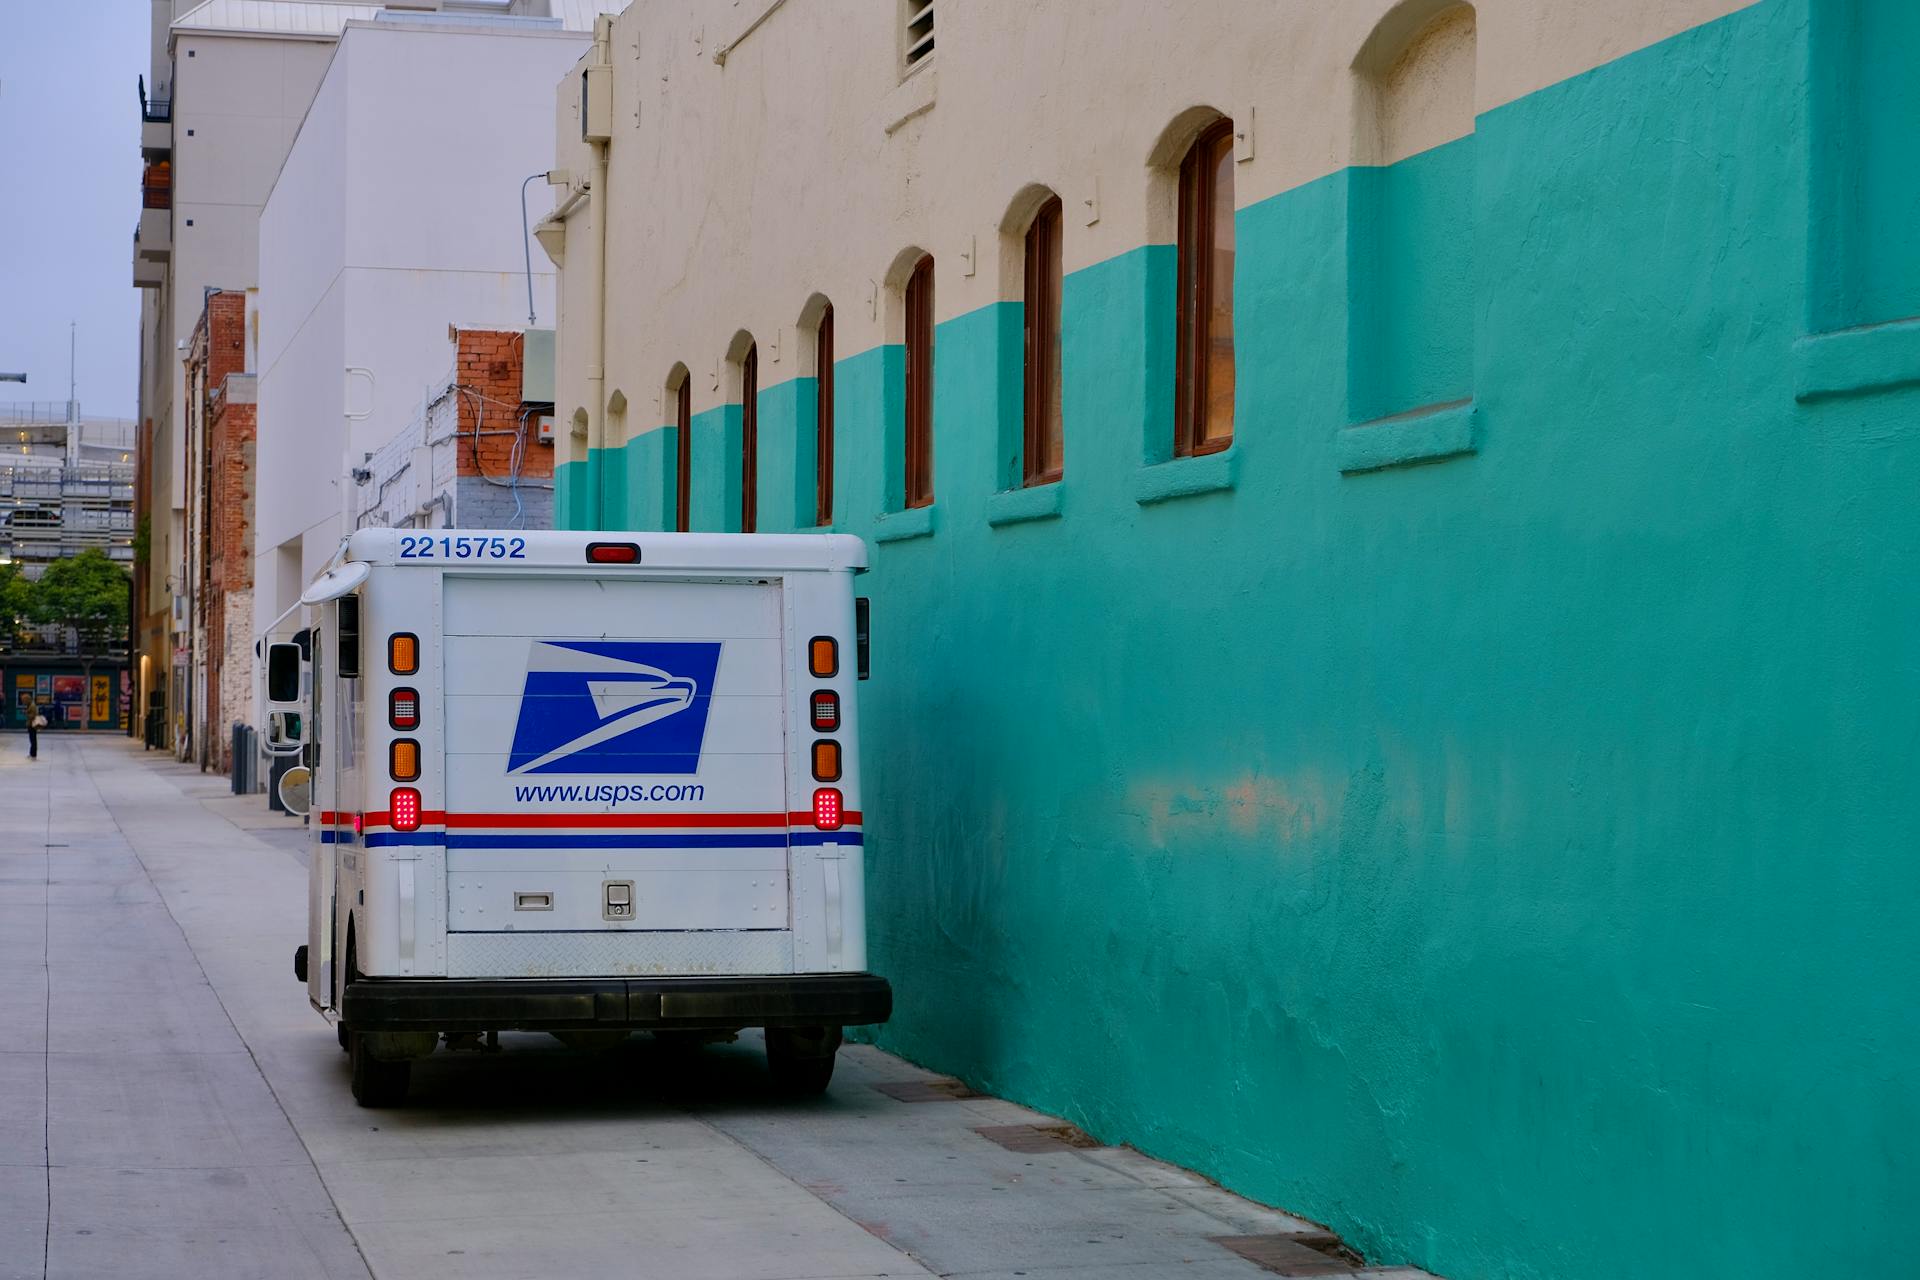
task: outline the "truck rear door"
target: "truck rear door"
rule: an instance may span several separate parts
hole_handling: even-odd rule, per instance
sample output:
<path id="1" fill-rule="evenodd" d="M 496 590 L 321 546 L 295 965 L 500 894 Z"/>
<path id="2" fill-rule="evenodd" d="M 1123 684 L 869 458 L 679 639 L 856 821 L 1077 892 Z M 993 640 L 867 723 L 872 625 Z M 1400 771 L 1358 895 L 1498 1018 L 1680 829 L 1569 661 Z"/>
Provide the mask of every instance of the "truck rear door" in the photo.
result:
<path id="1" fill-rule="evenodd" d="M 781 587 L 778 582 L 675 581 L 574 576 L 489 576 L 448 572 L 443 578 L 446 834 L 449 933 L 786 930 L 789 912 Z"/>

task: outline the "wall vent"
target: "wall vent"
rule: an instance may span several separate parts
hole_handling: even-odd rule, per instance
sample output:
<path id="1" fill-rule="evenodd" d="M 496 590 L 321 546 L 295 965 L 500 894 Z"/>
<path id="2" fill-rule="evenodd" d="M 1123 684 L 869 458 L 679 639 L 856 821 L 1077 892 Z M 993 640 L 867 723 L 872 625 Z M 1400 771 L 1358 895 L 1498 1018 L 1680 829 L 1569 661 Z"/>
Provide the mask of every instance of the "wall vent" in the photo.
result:
<path id="1" fill-rule="evenodd" d="M 935 0 L 901 0 L 902 12 L 902 53 L 903 71 L 912 71 L 931 58 L 935 48 Z"/>

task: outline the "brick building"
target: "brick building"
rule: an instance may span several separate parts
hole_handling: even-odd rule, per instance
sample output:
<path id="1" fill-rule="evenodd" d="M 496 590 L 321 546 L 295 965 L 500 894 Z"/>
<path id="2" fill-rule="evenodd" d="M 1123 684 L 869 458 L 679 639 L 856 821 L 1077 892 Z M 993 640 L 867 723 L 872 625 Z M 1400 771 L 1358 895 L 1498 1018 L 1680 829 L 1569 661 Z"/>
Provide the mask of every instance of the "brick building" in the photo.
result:
<path id="1" fill-rule="evenodd" d="M 455 355 L 449 376 L 427 398 L 411 422 L 356 469 L 355 526 L 546 529 L 553 527 L 553 453 L 551 423 L 552 332 L 453 327 L 447 333 Z"/>
<path id="2" fill-rule="evenodd" d="M 186 707 L 176 708 L 189 730 L 175 740 L 175 753 L 223 773 L 231 768 L 231 720 L 247 716 L 252 676 L 252 530 L 254 519 L 255 379 L 247 368 L 247 295 L 240 290 L 209 291 L 186 356 L 187 582 L 190 672 Z"/>
<path id="3" fill-rule="evenodd" d="M 552 528 L 554 454 L 551 429 L 541 441 L 540 421 L 552 422 L 550 375 L 544 391 L 526 378 L 527 333 L 458 328 L 452 332 L 456 347 L 457 405 L 460 440 L 456 451 L 455 517 L 463 527 Z M 551 369 L 551 334 L 533 330 L 536 347 L 545 339 L 547 369 Z"/>

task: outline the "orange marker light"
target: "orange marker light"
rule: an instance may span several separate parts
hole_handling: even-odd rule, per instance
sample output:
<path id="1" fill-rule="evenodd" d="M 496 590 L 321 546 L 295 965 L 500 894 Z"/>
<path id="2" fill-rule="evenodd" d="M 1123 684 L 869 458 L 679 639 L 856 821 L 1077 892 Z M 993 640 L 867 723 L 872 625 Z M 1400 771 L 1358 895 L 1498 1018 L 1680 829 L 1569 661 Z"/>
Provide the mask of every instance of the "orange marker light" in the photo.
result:
<path id="1" fill-rule="evenodd" d="M 823 782 L 837 782 L 841 776 L 841 751 L 839 742 L 829 739 L 815 741 L 812 748 L 812 767 L 814 779 Z"/>
<path id="2" fill-rule="evenodd" d="M 418 742 L 412 739 L 404 738 L 394 740 L 390 746 L 390 774 L 393 780 L 404 782 L 417 780 L 420 776 L 420 750 Z"/>
<path id="3" fill-rule="evenodd" d="M 417 637 L 411 633 L 396 633 L 390 636 L 388 646 L 389 668 L 394 675 L 410 675 L 419 671 L 419 646 Z"/>
<path id="4" fill-rule="evenodd" d="M 837 674 L 838 666 L 837 643 L 831 636 L 815 636 L 809 644 L 810 670 L 815 677 L 830 677 Z"/>

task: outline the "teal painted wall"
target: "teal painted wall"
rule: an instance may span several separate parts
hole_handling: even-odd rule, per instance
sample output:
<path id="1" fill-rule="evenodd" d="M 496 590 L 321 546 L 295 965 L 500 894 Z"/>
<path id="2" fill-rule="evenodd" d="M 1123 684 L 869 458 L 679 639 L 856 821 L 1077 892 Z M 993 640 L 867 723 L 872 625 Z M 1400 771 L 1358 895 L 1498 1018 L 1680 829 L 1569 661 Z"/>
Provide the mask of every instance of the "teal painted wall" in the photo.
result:
<path id="1" fill-rule="evenodd" d="M 555 466 L 554 477 L 555 486 L 554 527 L 562 530 L 588 528 L 588 522 L 576 509 L 578 498 L 578 484 L 575 478 L 584 467 L 584 462 L 560 462 Z"/>
<path id="2" fill-rule="evenodd" d="M 1362 423 L 1430 405 L 1465 399 L 1471 395 L 1474 327 L 1470 309 L 1473 295 L 1472 258 L 1475 137 L 1469 136 L 1387 167 L 1356 168 L 1343 175 L 1349 194 L 1348 268 L 1351 291 L 1349 361 L 1351 419 Z"/>
<path id="3" fill-rule="evenodd" d="M 1067 468 L 1056 518 L 989 524 L 1008 465 L 1008 306 L 954 318 L 937 330 L 934 512 L 929 535 L 894 541 L 879 513 L 898 507 L 901 351 L 883 346 L 836 365 L 840 526 L 873 539 L 873 678 L 863 689 L 872 961 L 898 992 L 883 1045 L 1332 1225 L 1378 1261 L 1411 1261 L 1451 1277 L 1763 1277 L 1920 1272 L 1920 1247 L 1903 1225 L 1920 1199 L 1920 958 L 1920 669 L 1911 656 L 1920 627 L 1920 387 L 1794 398 L 1801 348 L 1831 254 L 1809 114 L 1808 0 L 1770 0 L 1482 116 L 1475 137 L 1381 173 L 1345 172 L 1241 210 L 1237 227 L 1237 441 L 1227 460 L 1165 460 L 1171 428 L 1172 253 L 1150 246 L 1070 275 L 1062 304 Z M 1479 450 L 1437 463 L 1343 475 L 1335 439 L 1356 417 L 1472 394 Z M 773 388 L 764 397 L 762 500 L 781 482 Z M 706 494 L 701 527 L 725 521 L 724 495 Z M 1372 262 L 1348 240 L 1391 234 Z"/>
<path id="4" fill-rule="evenodd" d="M 1920 124 L 1920 76 L 1914 73 L 1920 52 L 1920 6 L 1909 0 L 1809 0 L 1812 50 L 1810 106 L 1823 143 L 1811 155 L 1815 215 L 1823 221 L 1823 234 L 1816 243 L 1811 311 L 1816 329 L 1828 330 L 1913 316 L 1920 310 L 1920 167 L 1914 160 L 1914 128 Z"/>

